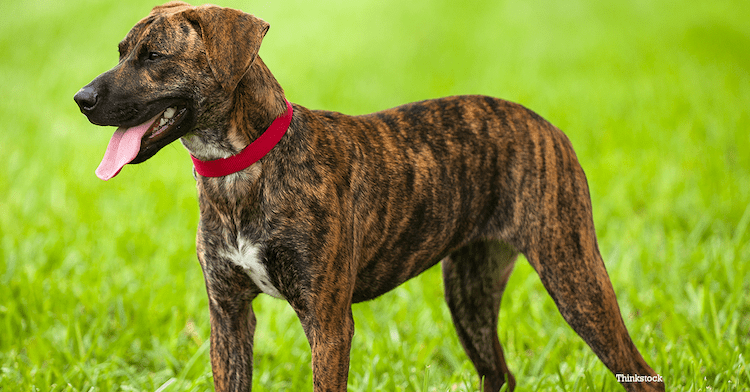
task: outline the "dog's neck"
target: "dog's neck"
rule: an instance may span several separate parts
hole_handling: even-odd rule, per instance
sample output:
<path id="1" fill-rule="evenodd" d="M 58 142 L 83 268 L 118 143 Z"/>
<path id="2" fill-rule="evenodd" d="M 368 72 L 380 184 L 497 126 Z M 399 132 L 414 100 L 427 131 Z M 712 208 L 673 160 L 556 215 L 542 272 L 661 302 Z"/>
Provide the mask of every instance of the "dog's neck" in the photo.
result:
<path id="1" fill-rule="evenodd" d="M 208 126 L 204 129 L 199 129 L 181 139 L 182 143 L 194 157 L 206 161 L 229 157 L 241 151 L 260 136 L 276 118 L 284 114 L 287 109 L 286 102 L 283 90 L 278 82 L 258 56 L 235 90 L 227 100 L 227 106 L 218 110 L 226 110 L 229 114 L 221 117 L 229 119 L 226 123 L 216 124 Z"/>

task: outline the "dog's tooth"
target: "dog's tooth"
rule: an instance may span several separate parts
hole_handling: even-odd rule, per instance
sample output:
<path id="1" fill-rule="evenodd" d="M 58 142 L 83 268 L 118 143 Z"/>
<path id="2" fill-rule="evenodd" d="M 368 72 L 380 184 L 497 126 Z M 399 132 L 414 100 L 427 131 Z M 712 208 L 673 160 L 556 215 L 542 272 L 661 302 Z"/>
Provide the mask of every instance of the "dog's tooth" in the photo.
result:
<path id="1" fill-rule="evenodd" d="M 163 126 L 169 121 L 165 118 L 161 118 L 160 121 L 160 126 Z"/>
<path id="2" fill-rule="evenodd" d="M 172 107 L 166 109 L 163 115 L 163 117 L 167 119 L 171 119 L 175 114 L 176 113 L 176 109 Z"/>

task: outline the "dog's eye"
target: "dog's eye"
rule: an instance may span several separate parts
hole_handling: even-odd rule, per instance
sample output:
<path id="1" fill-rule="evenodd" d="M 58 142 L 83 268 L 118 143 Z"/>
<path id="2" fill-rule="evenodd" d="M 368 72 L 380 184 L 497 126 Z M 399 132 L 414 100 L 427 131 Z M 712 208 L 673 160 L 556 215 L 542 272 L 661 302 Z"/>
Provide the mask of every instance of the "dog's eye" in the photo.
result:
<path id="1" fill-rule="evenodd" d="M 149 52 L 147 56 L 147 60 L 154 61 L 155 61 L 161 58 L 162 56 L 160 53 L 156 52 Z"/>

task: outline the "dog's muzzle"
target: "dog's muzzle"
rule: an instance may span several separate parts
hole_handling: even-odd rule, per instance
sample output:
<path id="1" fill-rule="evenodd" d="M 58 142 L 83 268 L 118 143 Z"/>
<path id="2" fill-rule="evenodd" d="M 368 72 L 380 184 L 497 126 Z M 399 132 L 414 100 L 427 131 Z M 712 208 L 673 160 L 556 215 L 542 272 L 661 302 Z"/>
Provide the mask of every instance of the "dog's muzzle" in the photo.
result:
<path id="1" fill-rule="evenodd" d="M 88 116 L 96 107 L 99 100 L 99 95 L 91 86 L 86 86 L 82 88 L 75 94 L 74 99 L 80 109 L 82 113 Z"/>

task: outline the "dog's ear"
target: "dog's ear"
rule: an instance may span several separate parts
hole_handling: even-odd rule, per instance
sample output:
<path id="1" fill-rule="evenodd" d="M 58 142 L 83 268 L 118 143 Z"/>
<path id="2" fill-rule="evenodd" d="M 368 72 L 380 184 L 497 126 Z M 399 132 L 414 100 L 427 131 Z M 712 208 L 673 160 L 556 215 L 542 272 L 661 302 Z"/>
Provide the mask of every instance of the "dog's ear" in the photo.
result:
<path id="1" fill-rule="evenodd" d="M 269 24 L 261 19 L 238 10 L 208 5 L 187 9 L 183 14 L 190 22 L 197 23 L 200 27 L 202 39 L 206 48 L 208 62 L 215 77 L 224 89 L 229 92 L 233 91 L 244 76 L 257 56 L 262 40 L 269 28 Z"/>
<path id="2" fill-rule="evenodd" d="M 171 1 L 159 6 L 155 6 L 152 10 L 151 14 L 154 15 L 180 11 L 186 8 L 193 7 L 189 4 L 181 1 Z"/>

